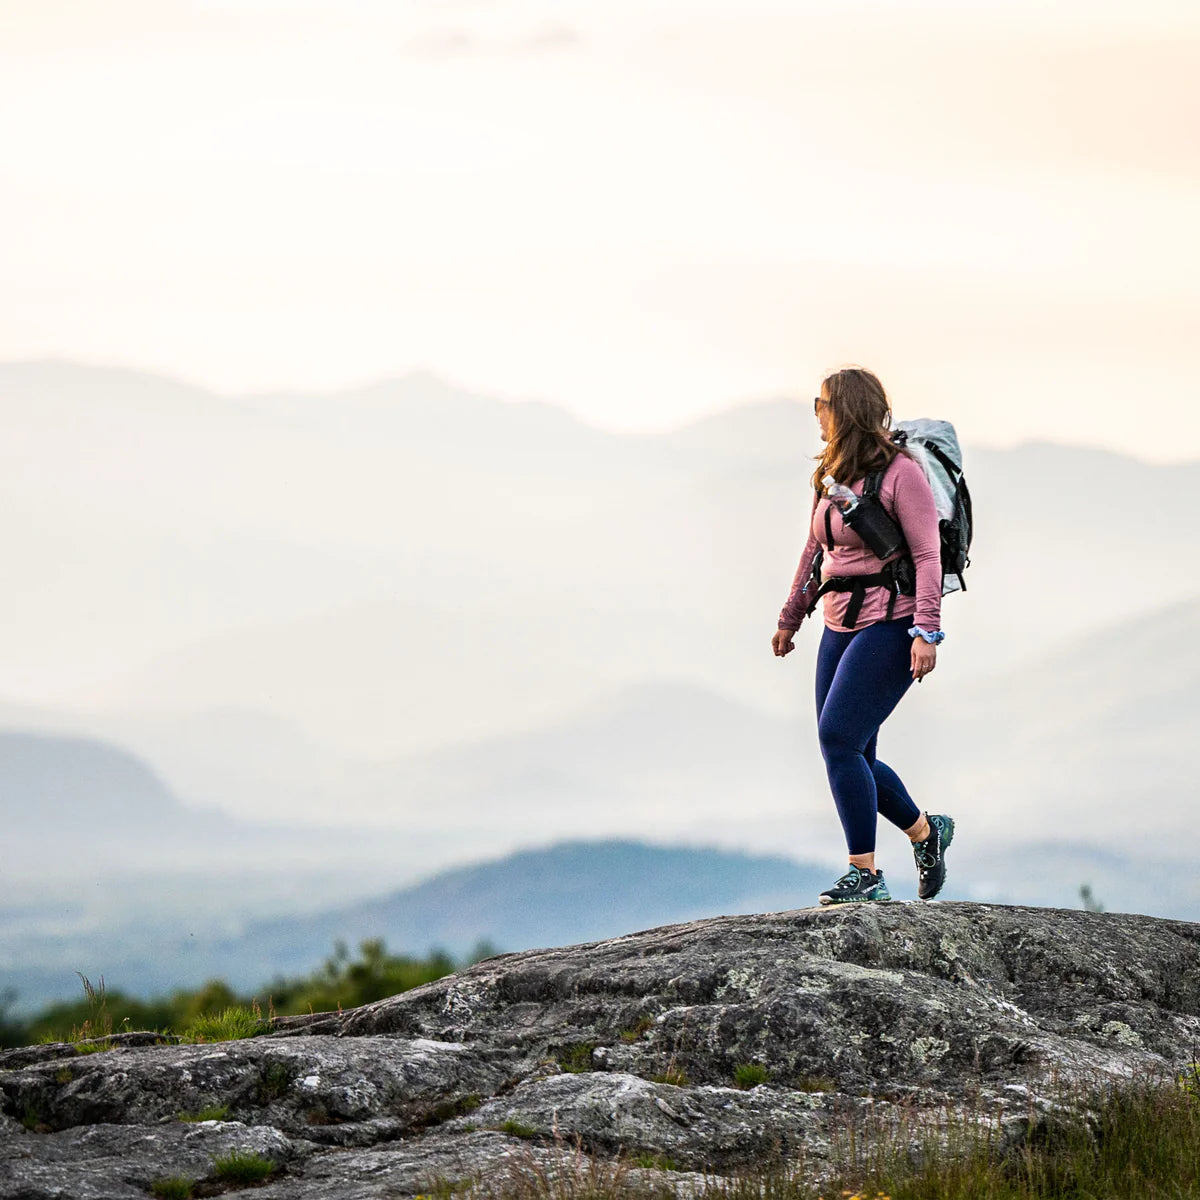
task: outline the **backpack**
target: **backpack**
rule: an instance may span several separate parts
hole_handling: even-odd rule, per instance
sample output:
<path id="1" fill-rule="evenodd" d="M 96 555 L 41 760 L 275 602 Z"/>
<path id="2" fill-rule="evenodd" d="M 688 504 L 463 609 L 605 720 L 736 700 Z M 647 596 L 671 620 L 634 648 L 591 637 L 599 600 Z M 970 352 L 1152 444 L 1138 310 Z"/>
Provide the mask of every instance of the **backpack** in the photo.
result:
<path id="1" fill-rule="evenodd" d="M 892 441 L 906 448 L 922 467 L 932 490 L 938 514 L 943 578 L 942 595 L 967 588 L 962 574 L 970 564 L 969 552 L 973 535 L 972 501 L 962 468 L 962 456 L 955 430 L 951 422 L 929 419 L 896 422 L 892 432 Z M 873 481 L 877 492 L 879 480 L 877 475 Z"/>
<path id="2" fill-rule="evenodd" d="M 922 467 L 933 493 L 939 521 L 943 595 L 967 588 L 962 574 L 970 564 L 969 551 L 973 535 L 972 502 L 961 465 L 961 452 L 953 425 L 947 421 L 920 419 L 895 423 L 891 435 L 893 442 L 905 448 Z M 831 577 L 822 581 L 821 570 L 823 551 L 819 549 L 813 564 L 811 580 L 818 585 L 806 612 L 811 615 L 820 597 L 831 590 L 853 593 L 845 618 L 847 625 L 855 627 L 868 586 L 886 586 L 891 593 L 886 618 L 891 619 L 896 596 L 916 594 L 915 566 L 907 549 L 902 557 L 885 563 L 880 573 L 868 576 Z M 860 502 L 883 509 L 877 495 L 884 471 L 870 473 L 865 479 Z"/>

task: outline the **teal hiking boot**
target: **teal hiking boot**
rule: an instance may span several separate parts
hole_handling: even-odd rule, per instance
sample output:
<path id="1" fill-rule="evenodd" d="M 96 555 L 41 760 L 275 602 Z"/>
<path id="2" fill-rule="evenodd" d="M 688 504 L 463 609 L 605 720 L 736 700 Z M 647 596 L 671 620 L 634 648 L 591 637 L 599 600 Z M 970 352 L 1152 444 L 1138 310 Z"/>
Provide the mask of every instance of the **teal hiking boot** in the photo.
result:
<path id="1" fill-rule="evenodd" d="M 953 839 L 955 823 L 951 817 L 943 815 L 928 816 L 930 834 L 924 841 L 913 844 L 914 856 L 919 874 L 918 897 L 923 900 L 929 900 L 935 897 L 942 888 L 945 877 L 945 852 Z"/>
<path id="2" fill-rule="evenodd" d="M 882 870 L 874 873 L 851 864 L 848 871 L 833 885 L 820 894 L 819 901 L 822 905 L 856 902 L 889 901 L 892 899 L 885 883 Z"/>

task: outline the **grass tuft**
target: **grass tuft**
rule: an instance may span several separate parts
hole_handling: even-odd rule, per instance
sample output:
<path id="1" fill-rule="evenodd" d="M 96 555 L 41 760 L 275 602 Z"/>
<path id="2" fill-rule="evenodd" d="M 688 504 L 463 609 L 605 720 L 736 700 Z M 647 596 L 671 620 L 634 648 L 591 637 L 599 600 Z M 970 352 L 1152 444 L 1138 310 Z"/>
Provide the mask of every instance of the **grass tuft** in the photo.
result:
<path id="1" fill-rule="evenodd" d="M 634 1156 L 631 1160 L 633 1166 L 644 1169 L 652 1169 L 662 1171 L 678 1171 L 682 1169 L 670 1156 L 650 1153 L 643 1153 Z"/>
<path id="2" fill-rule="evenodd" d="M 650 1081 L 680 1087 L 688 1086 L 690 1080 L 685 1070 L 674 1066 L 670 1066 L 663 1072 L 649 1076 Z"/>
<path id="3" fill-rule="evenodd" d="M 33 1104 L 26 1104 L 20 1123 L 29 1131 L 36 1133 L 47 1133 L 52 1131 L 46 1123 L 40 1111 Z"/>
<path id="4" fill-rule="evenodd" d="M 810 1093 L 829 1092 L 836 1091 L 837 1087 L 836 1081 L 828 1077 L 815 1075 L 805 1075 L 794 1080 L 791 1085 L 796 1090 Z"/>
<path id="5" fill-rule="evenodd" d="M 538 1131 L 533 1127 L 513 1119 L 507 1119 L 496 1128 L 500 1131 L 515 1137 L 527 1139 L 538 1137 Z"/>
<path id="6" fill-rule="evenodd" d="M 267 1032 L 270 1027 L 269 1021 L 264 1018 L 257 1002 L 253 1002 L 249 1007 L 239 1006 L 227 1008 L 215 1014 L 204 1014 L 195 1018 L 183 1033 L 182 1042 L 193 1044 L 245 1039 Z"/>
<path id="7" fill-rule="evenodd" d="M 153 1180 L 149 1187 L 150 1194 L 158 1200 L 189 1200 L 194 1195 L 195 1181 L 189 1178 L 181 1177 L 164 1177 Z"/>
<path id="8" fill-rule="evenodd" d="M 757 1086 L 767 1081 L 770 1077 L 767 1069 L 764 1065 L 757 1063 L 740 1063 L 735 1065 L 734 1072 L 734 1082 L 737 1087 L 746 1090 Z"/>
<path id="9" fill-rule="evenodd" d="M 294 1077 L 292 1068 L 286 1062 L 275 1061 L 264 1064 L 256 1090 L 256 1099 L 259 1105 L 266 1105 L 286 1095 L 292 1083 Z"/>
<path id="10" fill-rule="evenodd" d="M 642 1015 L 632 1028 L 621 1031 L 619 1037 L 624 1043 L 634 1043 L 641 1039 L 655 1024 L 653 1018 Z"/>
<path id="11" fill-rule="evenodd" d="M 595 1048 L 595 1043 L 586 1042 L 572 1044 L 565 1047 L 560 1051 L 557 1057 L 558 1064 L 565 1073 L 583 1073 L 592 1071 L 592 1053 Z"/>
<path id="12" fill-rule="evenodd" d="M 222 1182 L 247 1184 L 256 1183 L 266 1178 L 275 1168 L 275 1164 L 269 1159 L 256 1153 L 243 1153 L 235 1150 L 229 1154 L 213 1161 L 213 1172 Z"/>
<path id="13" fill-rule="evenodd" d="M 229 1115 L 229 1104 L 207 1106 L 194 1113 L 179 1112 L 175 1118 L 180 1122 L 195 1123 L 210 1121 L 222 1121 Z"/>

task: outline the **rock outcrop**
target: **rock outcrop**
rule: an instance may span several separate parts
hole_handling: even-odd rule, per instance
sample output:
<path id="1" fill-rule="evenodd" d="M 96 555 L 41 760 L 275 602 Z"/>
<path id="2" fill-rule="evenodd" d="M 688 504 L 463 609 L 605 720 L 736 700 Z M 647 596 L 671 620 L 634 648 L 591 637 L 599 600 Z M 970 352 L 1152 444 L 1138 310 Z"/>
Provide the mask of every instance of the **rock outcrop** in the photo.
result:
<path id="1" fill-rule="evenodd" d="M 357 1010 L 277 1019 L 272 1033 L 248 1040 L 203 1045 L 126 1044 L 88 1055 L 67 1044 L 0 1053 L 0 1200 L 117 1200 L 146 1196 L 156 1178 L 192 1177 L 205 1195 L 220 1189 L 213 1162 L 235 1150 L 269 1159 L 275 1166 L 258 1196 L 364 1200 L 414 1196 L 441 1180 L 496 1179 L 514 1164 L 546 1161 L 576 1143 L 597 1164 L 620 1157 L 636 1177 L 694 1195 L 700 1171 L 726 1172 L 779 1160 L 800 1161 L 819 1179 L 839 1130 L 856 1114 L 970 1105 L 999 1119 L 1016 1118 L 1073 1082 L 1181 1070 L 1200 1047 L 1200 925 L 1131 915 L 956 903 L 851 906 L 709 919 L 585 945 L 498 956 L 434 983 Z M 216 1107 L 222 1119 L 183 1121 Z"/>

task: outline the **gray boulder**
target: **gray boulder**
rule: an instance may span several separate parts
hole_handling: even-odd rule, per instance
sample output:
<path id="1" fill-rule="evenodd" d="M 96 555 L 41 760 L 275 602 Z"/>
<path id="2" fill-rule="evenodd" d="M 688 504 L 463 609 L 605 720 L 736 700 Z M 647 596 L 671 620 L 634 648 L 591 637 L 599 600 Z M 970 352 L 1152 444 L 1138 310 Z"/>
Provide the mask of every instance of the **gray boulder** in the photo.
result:
<path id="1" fill-rule="evenodd" d="M 69 1044 L 0 1053 L 0 1200 L 145 1196 L 155 1179 L 184 1175 L 217 1189 L 215 1161 L 237 1149 L 274 1164 L 261 1196 L 353 1199 L 415 1196 L 443 1180 L 496 1180 L 524 1171 L 625 1172 L 624 1178 L 684 1196 L 697 1194 L 704 1175 L 772 1162 L 799 1163 L 815 1179 L 825 1178 L 847 1120 L 869 1116 L 879 1129 L 915 1110 L 950 1107 L 986 1113 L 1014 1138 L 1079 1083 L 1182 1070 L 1200 1042 L 1200 925 L 1131 915 L 954 903 L 849 906 L 708 919 L 584 945 L 499 956 L 421 988 L 355 1010 L 278 1019 L 268 1036 L 214 1045 L 167 1045 L 130 1037 L 106 1052 L 85 1054 Z M 225 1109 L 221 1121 L 183 1121 L 214 1106 Z"/>

